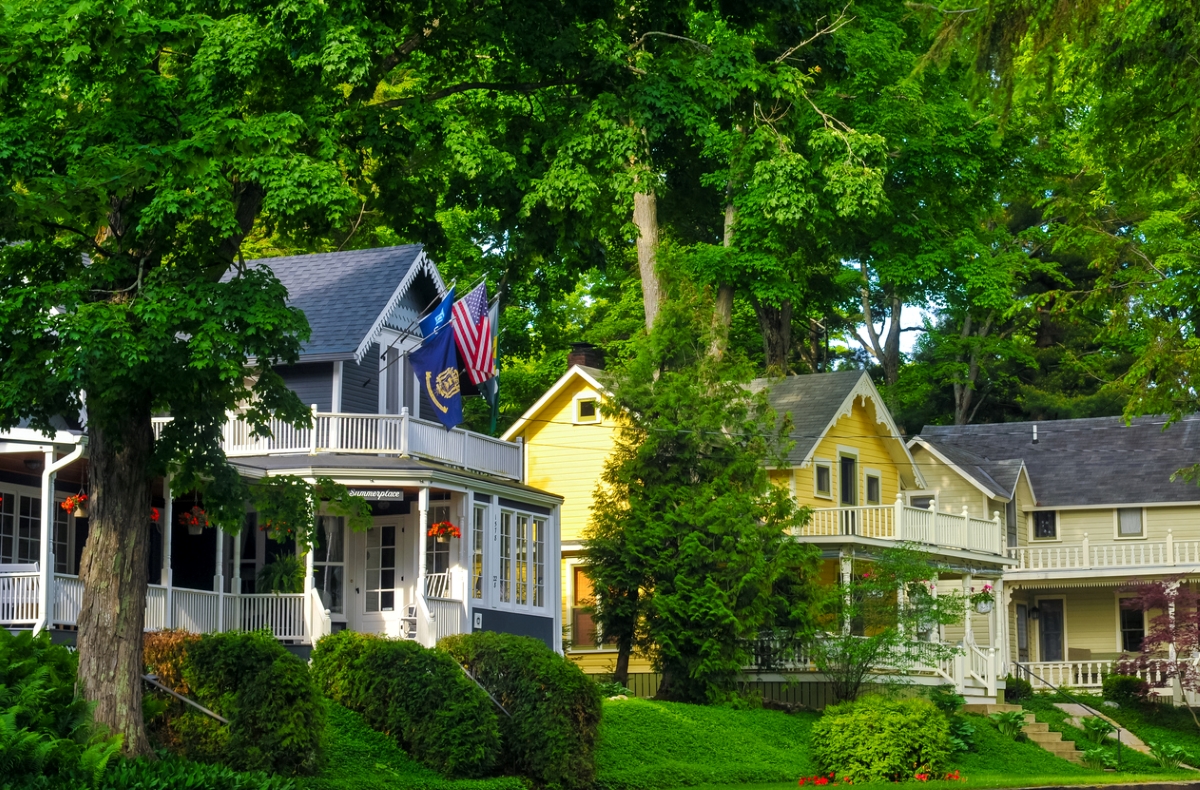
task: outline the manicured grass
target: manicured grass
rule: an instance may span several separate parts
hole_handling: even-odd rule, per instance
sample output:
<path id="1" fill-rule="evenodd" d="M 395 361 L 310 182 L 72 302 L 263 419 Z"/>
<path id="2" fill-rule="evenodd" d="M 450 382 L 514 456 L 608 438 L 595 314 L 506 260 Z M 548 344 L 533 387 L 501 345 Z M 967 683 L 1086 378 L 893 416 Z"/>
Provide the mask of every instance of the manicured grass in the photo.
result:
<path id="1" fill-rule="evenodd" d="M 1099 775 L 1100 771 L 1084 768 L 1054 755 L 1028 740 L 1017 741 L 1002 734 L 986 716 L 968 714 L 965 718 L 974 725 L 973 746 L 970 751 L 954 754 L 953 764 L 968 781 L 983 780 L 988 776 L 1007 777 L 1011 786 L 1047 776 L 1092 779 Z M 963 783 L 948 783 L 959 787 Z"/>
<path id="2" fill-rule="evenodd" d="M 1139 774 L 1097 772 L 1069 775 L 1045 775 L 1016 778 L 1006 771 L 988 771 L 974 774 L 958 782 L 934 781 L 923 783 L 907 783 L 906 787 L 936 790 L 981 790 L 995 788 L 1040 787 L 1079 785 L 1085 786 L 1105 784 L 1128 784 L 1158 780 L 1165 781 L 1179 781 L 1179 776 L 1156 777 Z M 783 783 L 768 783 L 718 784 L 691 786 L 687 790 L 794 790 L 797 786 L 795 782 Z M 895 785 L 884 785 L 891 788 Z"/>
<path id="3" fill-rule="evenodd" d="M 1080 750 L 1095 748 L 1081 729 L 1072 726 L 1066 722 L 1070 716 L 1055 706 L 1055 702 L 1069 700 L 1042 695 L 1037 695 L 1031 699 L 1022 702 L 1022 706 L 1036 715 L 1037 720 L 1049 724 L 1051 730 L 1062 732 L 1064 740 L 1073 740 Z M 1196 772 L 1180 769 L 1172 772 L 1162 769 L 1157 762 L 1146 755 L 1128 748 L 1120 748 L 1120 768 L 1124 773 L 1143 774 L 1170 775 L 1176 780 L 1187 778 L 1196 779 Z M 1107 739 L 1103 747 L 1115 763 L 1117 759 L 1117 743 Z"/>
<path id="4" fill-rule="evenodd" d="M 799 776 L 813 774 L 816 769 L 808 752 L 809 734 L 818 713 L 787 714 L 768 710 L 736 710 L 725 708 L 630 699 L 605 701 L 597 758 L 597 787 L 606 790 L 649 790 L 705 784 L 787 782 L 794 784 Z"/>
<path id="5" fill-rule="evenodd" d="M 1074 694 L 1081 701 L 1097 709 L 1148 744 L 1177 745 L 1189 755 L 1188 764 L 1200 767 L 1200 730 L 1191 715 L 1185 709 L 1163 704 L 1146 703 L 1140 706 L 1122 706 L 1115 709 L 1103 706 L 1103 700 L 1100 696 Z M 1190 772 L 1191 776 L 1196 776 L 1196 772 Z"/>
<path id="6" fill-rule="evenodd" d="M 398 747 L 394 739 L 368 727 L 359 715 L 335 703 L 329 702 L 325 744 L 325 763 L 319 775 L 299 780 L 301 787 L 311 790 L 449 790 L 525 790 L 525 786 L 519 779 L 507 777 L 475 780 L 450 780 L 418 763 Z"/>

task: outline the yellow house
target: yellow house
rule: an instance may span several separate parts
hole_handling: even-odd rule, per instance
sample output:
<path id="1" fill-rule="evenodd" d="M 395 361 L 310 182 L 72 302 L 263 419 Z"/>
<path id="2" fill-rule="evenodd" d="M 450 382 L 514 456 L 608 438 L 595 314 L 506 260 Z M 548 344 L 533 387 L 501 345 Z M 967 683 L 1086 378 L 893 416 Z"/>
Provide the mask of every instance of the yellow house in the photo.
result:
<path id="1" fill-rule="evenodd" d="M 934 509 L 966 507 L 975 516 L 997 509 L 1004 516 L 1006 548 L 1014 563 L 1004 574 L 1003 648 L 1012 672 L 1026 676 L 1037 686 L 1098 688 L 1121 654 L 1137 651 L 1148 627 L 1144 613 L 1120 606 L 1136 582 L 1179 578 L 1189 586 L 1200 582 L 1200 491 L 1195 483 L 1173 478 L 1176 471 L 1200 462 L 1200 418 L 1188 418 L 1164 430 L 1165 418 L 1142 417 L 1127 425 L 1120 417 L 968 426 L 926 426 L 910 445 L 930 486 Z"/>
<path id="2" fill-rule="evenodd" d="M 921 543 L 953 571 L 945 575 L 966 586 L 974 579 L 999 580 L 1001 569 L 1012 561 L 1003 556 L 1002 526 L 998 518 L 962 513 L 944 514 L 931 511 L 927 482 L 869 376 L 860 370 L 753 381 L 752 389 L 765 389 L 776 412 L 791 415 L 793 445 L 783 466 L 769 470 L 773 482 L 788 489 L 798 503 L 812 508 L 812 516 L 795 538 L 821 547 L 824 575 L 832 582 L 850 572 L 852 562 L 902 541 Z M 591 603 L 592 588 L 580 559 L 594 492 L 615 439 L 613 420 L 602 417 L 598 405 L 605 395 L 602 371 L 573 356 L 569 369 L 505 434 L 503 439 L 524 441 L 527 483 L 565 497 L 561 508 L 564 642 L 568 654 L 590 673 L 612 672 L 616 651 L 596 642 L 595 629 L 585 608 Z M 960 636 L 978 653 L 955 678 L 950 668 L 936 682 L 974 683 L 979 696 L 996 695 L 997 659 L 990 641 L 998 631 L 989 614 L 985 623 L 969 617 Z M 650 672 L 647 660 L 632 659 L 630 673 Z M 968 678 L 973 665 L 977 680 Z"/>

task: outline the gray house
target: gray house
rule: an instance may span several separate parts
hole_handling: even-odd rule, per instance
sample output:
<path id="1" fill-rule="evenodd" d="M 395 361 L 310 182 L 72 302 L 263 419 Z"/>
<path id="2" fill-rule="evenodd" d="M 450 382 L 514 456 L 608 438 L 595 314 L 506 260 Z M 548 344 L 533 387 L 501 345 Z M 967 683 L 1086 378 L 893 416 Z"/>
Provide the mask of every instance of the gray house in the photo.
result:
<path id="1" fill-rule="evenodd" d="M 255 438 L 237 414 L 230 414 L 222 442 L 231 462 L 249 479 L 282 474 L 336 479 L 372 502 L 373 525 L 366 533 L 351 532 L 341 517 L 319 514 L 319 547 L 302 556 L 308 568 L 304 593 L 282 595 L 256 589 L 255 577 L 265 564 L 297 547 L 270 541 L 260 529 L 247 528 L 237 538 L 185 523 L 184 515 L 196 504 L 189 492 L 173 491 L 169 479 L 157 482 L 159 518 L 152 531 L 151 576 L 146 615 L 146 629 L 173 627 L 201 632 L 269 627 L 284 641 L 308 646 L 325 633 L 346 628 L 433 643 L 442 636 L 476 629 L 533 635 L 560 650 L 559 496 L 524 485 L 523 446 L 460 429 L 449 431 L 430 419 L 406 355 L 422 342 L 417 317 L 447 290 L 438 271 L 419 244 L 396 247 L 251 261 L 269 267 L 288 289 L 290 303 L 304 311 L 313 330 L 297 364 L 279 369 L 287 383 L 315 411 L 311 430 L 276 424 L 269 439 Z M 86 509 L 64 510 L 60 505 L 86 482 L 85 430 L 64 429 L 51 439 L 23 429 L 0 436 L 0 626 L 72 630 L 84 593 L 76 573 L 87 532 Z M 462 537 L 442 540 L 426 533 L 440 521 L 456 525 Z M 247 513 L 248 527 L 256 525 L 256 513 Z"/>

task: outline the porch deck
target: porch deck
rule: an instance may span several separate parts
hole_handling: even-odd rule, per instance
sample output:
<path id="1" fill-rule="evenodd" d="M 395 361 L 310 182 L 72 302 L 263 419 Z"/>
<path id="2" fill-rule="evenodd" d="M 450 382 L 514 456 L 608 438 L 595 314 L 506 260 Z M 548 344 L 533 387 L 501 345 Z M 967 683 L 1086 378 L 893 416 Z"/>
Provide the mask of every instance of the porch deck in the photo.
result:
<path id="1" fill-rule="evenodd" d="M 822 508 L 813 510 L 807 524 L 794 533 L 799 537 L 855 536 L 900 542 L 910 542 L 930 546 L 1002 556 L 1004 531 L 998 516 L 991 520 L 973 518 L 967 513 L 957 514 L 912 507 L 899 501 L 892 505 Z"/>
<path id="2" fill-rule="evenodd" d="M 291 454 L 348 453 L 371 455 L 396 455 L 420 458 L 516 481 L 523 480 L 523 446 L 458 428 L 448 431 L 442 425 L 413 417 L 404 408 L 401 414 L 318 413 L 314 406 L 312 428 L 297 428 L 276 419 L 269 422 L 270 437 L 255 436 L 249 424 L 236 415 L 231 415 L 223 430 L 222 445 L 227 457 L 238 457 Z M 153 425 L 156 440 L 172 418 L 154 418 Z"/>
<path id="3" fill-rule="evenodd" d="M 198 633 L 268 630 L 280 641 L 312 645 L 332 630 L 331 617 L 315 588 L 303 593 L 239 594 L 152 585 L 147 587 L 144 629 L 150 631 L 173 628 Z M 452 597 L 451 573 L 440 573 L 426 576 L 426 596 L 416 596 L 418 603 L 405 619 L 411 626 L 404 635 L 430 647 L 444 636 L 463 632 L 465 626 L 462 602 Z M 41 577 L 38 571 L 0 574 L 0 628 L 33 628 L 40 618 Z M 77 576 L 55 573 L 51 594 L 51 614 L 48 620 L 49 627 L 70 628 L 76 627 L 83 600 L 83 583 Z"/>

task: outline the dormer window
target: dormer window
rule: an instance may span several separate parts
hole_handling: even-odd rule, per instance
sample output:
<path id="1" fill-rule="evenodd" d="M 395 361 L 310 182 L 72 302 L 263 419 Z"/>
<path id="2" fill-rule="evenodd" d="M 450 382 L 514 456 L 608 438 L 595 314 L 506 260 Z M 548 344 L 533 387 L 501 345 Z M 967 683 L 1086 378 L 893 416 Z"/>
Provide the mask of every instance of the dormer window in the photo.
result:
<path id="1" fill-rule="evenodd" d="M 596 398 L 581 398 L 576 401 L 576 407 L 575 422 L 578 424 L 592 424 L 600 422 L 600 414 L 598 408 L 598 402 Z"/>
<path id="2" fill-rule="evenodd" d="M 1034 539 L 1051 540 L 1057 539 L 1057 515 L 1056 511 L 1037 511 L 1033 513 L 1034 531 Z"/>

